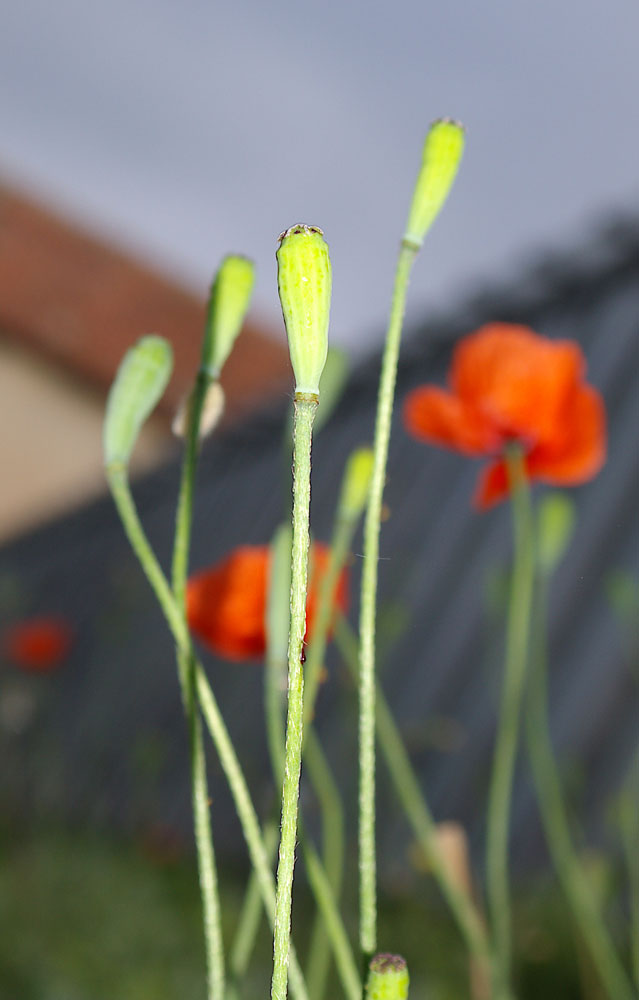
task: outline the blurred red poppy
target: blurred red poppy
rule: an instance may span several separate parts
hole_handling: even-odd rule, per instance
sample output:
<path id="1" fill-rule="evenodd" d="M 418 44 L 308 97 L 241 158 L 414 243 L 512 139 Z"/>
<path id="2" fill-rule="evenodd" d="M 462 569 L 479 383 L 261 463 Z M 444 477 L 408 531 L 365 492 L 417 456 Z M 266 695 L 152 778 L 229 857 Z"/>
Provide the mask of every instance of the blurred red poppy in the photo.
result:
<path id="1" fill-rule="evenodd" d="M 264 655 L 266 647 L 265 621 L 270 553 L 268 546 L 239 546 L 216 565 L 191 577 L 188 582 L 186 599 L 188 626 L 215 654 L 233 660 L 259 659 Z M 320 581 L 327 569 L 330 551 L 328 546 L 318 543 L 313 543 L 309 568 L 309 590 L 307 602 L 307 634 L 312 630 L 317 604 Z M 335 600 L 336 606 L 345 612 L 348 601 L 347 572 L 343 570 L 339 581 Z"/>
<path id="2" fill-rule="evenodd" d="M 66 658 L 71 648 L 73 633 L 71 628 L 65 620 L 54 616 L 41 616 L 19 622 L 6 629 L 2 637 L 2 649 L 5 656 L 22 669 L 29 672 L 44 673 L 54 670 L 61 665 Z"/>
<path id="3" fill-rule="evenodd" d="M 556 485 L 577 485 L 594 477 L 604 463 L 606 451 L 606 422 L 603 401 L 598 391 L 585 382 L 585 360 L 577 342 L 545 338 L 524 326 L 496 323 L 485 326 L 461 340 L 455 349 L 449 376 L 450 391 L 426 385 L 412 391 L 405 400 L 403 417 L 406 428 L 414 437 L 460 451 L 470 456 L 494 458 L 490 465 L 481 473 L 474 501 L 482 509 L 490 506 L 508 494 L 508 477 L 503 455 L 506 444 L 516 441 L 524 448 L 527 477 Z"/>

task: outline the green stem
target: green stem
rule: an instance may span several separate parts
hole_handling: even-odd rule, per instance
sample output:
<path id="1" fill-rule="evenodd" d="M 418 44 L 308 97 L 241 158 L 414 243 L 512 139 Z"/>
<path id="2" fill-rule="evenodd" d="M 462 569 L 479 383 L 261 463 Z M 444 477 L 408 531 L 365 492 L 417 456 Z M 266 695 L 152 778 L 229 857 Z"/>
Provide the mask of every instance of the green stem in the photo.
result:
<path id="1" fill-rule="evenodd" d="M 207 390 L 212 380 L 206 373 L 199 371 L 188 404 L 189 409 L 186 427 L 185 455 L 182 470 L 176 519 L 176 525 L 172 565 L 172 583 L 176 601 L 180 608 L 184 605 L 187 580 L 192 518 L 194 488 L 197 465 L 199 430 L 203 405 Z"/>
<path id="2" fill-rule="evenodd" d="M 547 582 L 544 577 L 538 584 L 538 614 L 535 649 L 536 654 L 529 690 L 526 717 L 527 743 L 538 801 L 549 847 L 555 868 L 583 939 L 588 948 L 595 968 L 610 1000 L 632 1000 L 633 990 L 608 935 L 587 877 L 573 849 L 569 822 L 553 751 L 549 727 L 545 643 L 547 612 Z"/>
<path id="3" fill-rule="evenodd" d="M 341 887 L 343 850 L 343 814 L 339 793 L 319 740 L 310 726 L 305 726 L 303 734 L 303 753 L 310 780 L 318 797 L 322 818 L 322 861 L 317 857 L 299 819 L 299 838 L 305 858 L 309 879 L 318 907 L 318 913 L 311 938 L 308 981 L 309 992 L 313 1000 L 323 992 L 323 986 L 328 969 L 328 944 L 332 947 L 341 981 L 348 996 L 354 1000 L 361 996 L 361 985 L 347 935 L 337 905 Z M 277 532 L 271 548 L 272 559 L 269 589 L 265 693 L 265 707 L 268 744 L 275 781 L 281 785 L 284 776 L 285 744 L 283 718 L 283 679 L 286 669 L 286 654 L 283 647 L 281 618 L 284 610 L 281 598 L 284 586 L 290 594 L 290 567 L 282 564 L 282 548 L 286 538 Z M 357 982 L 357 993 L 352 987 Z"/>
<path id="4" fill-rule="evenodd" d="M 274 934 L 274 955 L 271 994 L 272 1000 L 286 1000 L 292 896 L 303 736 L 303 677 L 302 660 L 306 620 L 307 569 L 309 544 L 310 489 L 312 427 L 318 401 L 316 396 L 296 394 L 295 401 L 294 435 L 293 530 L 291 564 L 291 611 L 288 653 L 288 705 L 286 735 L 284 780 L 282 794 L 281 830 L 277 879 Z"/>
<path id="5" fill-rule="evenodd" d="M 509 997 L 511 974 L 511 910 L 509 880 L 508 849 L 512 788 L 518 741 L 522 698 L 527 660 L 534 578 L 534 554 L 530 494 L 525 471 L 523 454 L 519 445 L 511 445 L 505 450 L 511 496 L 514 537 L 514 560 L 508 616 L 504 678 L 501 693 L 501 701 L 488 804 L 486 871 L 488 902 L 495 947 L 495 997 Z"/>
<path id="6" fill-rule="evenodd" d="M 209 1000 L 223 1000 L 225 991 L 225 973 L 220 900 L 211 826 L 205 752 L 201 722 L 198 713 L 195 689 L 193 657 L 177 650 L 178 671 L 189 732 L 191 768 L 191 786 L 200 889 L 202 900 Z M 185 616 L 185 599 L 191 531 L 194 485 L 196 472 L 199 429 L 203 401 L 210 379 L 199 371 L 191 398 L 187 424 L 186 449 L 182 470 L 177 512 L 172 571 L 172 586 L 176 603 Z"/>
<path id="7" fill-rule="evenodd" d="M 389 325 L 383 358 L 379 389 L 374 446 L 374 462 L 364 530 L 364 555 L 362 575 L 360 619 L 359 749 L 360 759 L 359 824 L 360 913 L 360 943 L 364 960 L 369 960 L 376 950 L 377 930 L 375 825 L 375 645 L 376 603 L 380 523 L 399 350 L 408 281 L 417 248 L 403 242 L 398 258 Z"/>
<path id="8" fill-rule="evenodd" d="M 460 890 L 451 877 L 437 840 L 437 827 L 429 808 L 387 701 L 378 683 L 376 698 L 377 704 L 376 723 L 378 740 L 396 793 L 416 838 L 428 862 L 434 878 L 449 906 L 470 954 L 475 961 L 483 982 L 490 982 L 491 952 L 482 918 L 472 898 Z M 358 659 L 357 641 L 344 618 L 339 618 L 336 627 L 336 640 L 343 658 L 357 683 Z"/>
<path id="9" fill-rule="evenodd" d="M 199 661 L 194 657 L 187 625 L 141 525 L 130 490 L 125 471 L 120 465 L 113 465 L 106 470 L 110 487 L 127 536 L 160 605 L 180 653 L 186 656 L 193 656 L 195 686 L 204 719 L 213 741 L 229 786 L 247 845 L 252 864 L 258 877 L 264 906 L 272 927 L 275 913 L 275 885 L 258 820 L 241 767 L 215 697 Z M 297 1000 L 308 1000 L 308 995 L 297 957 L 291 945 L 290 966 L 291 989 Z"/>

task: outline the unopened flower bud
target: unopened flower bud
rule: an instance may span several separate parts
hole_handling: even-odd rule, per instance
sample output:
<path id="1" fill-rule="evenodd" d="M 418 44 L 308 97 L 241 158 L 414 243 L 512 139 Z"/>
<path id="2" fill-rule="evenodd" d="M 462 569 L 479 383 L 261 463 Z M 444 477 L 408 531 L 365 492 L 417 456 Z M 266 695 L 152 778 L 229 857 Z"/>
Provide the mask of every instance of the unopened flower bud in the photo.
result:
<path id="1" fill-rule="evenodd" d="M 201 441 L 216 428 L 224 413 L 225 399 L 224 392 L 221 385 L 218 381 L 213 381 L 208 386 L 205 393 L 200 417 L 198 437 Z M 172 422 L 171 428 L 173 433 L 176 437 L 182 438 L 186 436 L 195 389 L 192 389 L 190 393 L 182 400 Z"/>
<path id="2" fill-rule="evenodd" d="M 326 360 L 328 345 L 328 332 L 331 292 L 331 268 L 327 244 L 320 229 L 304 225 L 296 225 L 282 234 L 277 252 L 279 294 L 288 338 L 291 360 L 296 382 L 296 392 L 319 396 L 319 382 Z"/>
<path id="3" fill-rule="evenodd" d="M 109 467 L 115 464 L 127 465 L 142 426 L 164 392 L 172 371 L 173 353 L 170 344 L 160 336 L 150 335 L 142 338 L 128 350 L 121 363 L 108 397 L 103 436 L 105 465 Z"/>
<path id="4" fill-rule="evenodd" d="M 371 960 L 369 968 L 369 975 L 366 987 L 366 1000 L 408 1000 L 409 976 L 405 960 L 399 955 L 380 953 Z"/>
<path id="5" fill-rule="evenodd" d="M 215 277 L 210 294 L 205 334 L 202 350 L 201 370 L 213 378 L 217 378 L 227 358 L 242 327 L 249 306 L 254 284 L 254 263 L 243 256 L 229 255 L 223 261 Z"/>
<path id="6" fill-rule="evenodd" d="M 427 135 L 423 149 L 422 165 L 416 183 L 404 239 L 404 243 L 419 249 L 427 232 L 439 213 L 450 191 L 458 169 L 464 149 L 465 135 L 463 125 L 450 119 L 442 119 L 433 123 Z"/>
<path id="7" fill-rule="evenodd" d="M 349 519 L 357 519 L 361 514 L 367 502 L 373 468 L 374 458 L 373 449 L 366 447 L 362 447 L 352 452 L 348 459 L 343 480 L 341 498 L 339 507 L 343 516 Z"/>

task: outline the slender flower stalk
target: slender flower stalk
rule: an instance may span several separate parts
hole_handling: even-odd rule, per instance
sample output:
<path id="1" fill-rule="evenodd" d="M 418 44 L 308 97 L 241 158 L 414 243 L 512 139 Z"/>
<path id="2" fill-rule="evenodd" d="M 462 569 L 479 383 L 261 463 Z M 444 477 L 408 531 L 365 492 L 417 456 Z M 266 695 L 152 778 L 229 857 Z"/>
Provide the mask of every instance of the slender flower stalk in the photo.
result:
<path id="1" fill-rule="evenodd" d="M 508 848 L 512 788 L 519 733 L 521 704 L 526 670 L 532 606 L 534 573 L 534 543 L 530 493 L 525 470 L 523 451 L 518 444 L 506 447 L 506 459 L 512 505 L 514 540 L 514 560 L 507 630 L 505 668 L 488 806 L 486 871 L 488 902 L 495 947 L 494 990 L 495 1000 L 510 997 L 511 963 L 511 907 L 509 881 Z"/>
<path id="2" fill-rule="evenodd" d="M 243 257 L 229 256 L 223 261 L 212 286 L 199 368 L 186 410 L 186 449 L 183 464 L 178 502 L 172 568 L 172 587 L 177 606 L 186 614 L 185 599 L 193 508 L 193 499 L 202 413 L 209 387 L 216 380 L 240 330 L 249 304 L 253 283 L 253 264 Z M 192 800 L 200 886 L 203 905 L 209 1000 L 223 1000 L 225 991 L 225 974 L 220 902 L 211 828 L 205 754 L 202 728 L 197 706 L 193 656 L 177 650 L 178 670 L 190 739 Z"/>
<path id="3" fill-rule="evenodd" d="M 359 735 L 360 773 L 359 802 L 360 936 L 360 946 L 365 959 L 369 961 L 376 949 L 377 937 L 375 822 L 375 632 L 380 523 L 399 350 L 408 282 L 414 261 L 426 234 L 445 202 L 460 163 L 464 140 L 463 128 L 455 122 L 445 120 L 434 123 L 425 141 L 422 166 L 417 179 L 407 225 L 398 256 L 389 324 L 383 357 L 378 395 L 372 479 L 364 530 L 364 558 L 361 588 L 360 621 L 360 690 Z"/>
<path id="4" fill-rule="evenodd" d="M 361 985 L 348 939 L 338 908 L 343 862 L 343 812 L 339 792 L 319 740 L 310 725 L 304 724 L 304 761 L 319 803 L 322 823 L 322 861 L 313 850 L 299 818 L 299 836 L 318 910 L 309 948 L 308 968 L 306 977 L 311 1000 L 322 997 L 329 964 L 331 946 L 344 988 L 348 996 L 358 1000 L 361 994 Z M 267 631 L 268 637 L 266 657 L 265 702 L 268 743 L 276 782 L 282 782 L 284 770 L 283 681 L 286 675 L 289 610 L 285 603 L 290 594 L 290 569 L 291 529 L 281 527 L 275 534 L 271 547 L 269 594 L 267 608 Z M 323 619 L 321 605 L 326 588 L 322 586 L 313 631 L 313 646 Z M 334 586 L 330 591 L 331 603 L 334 593 Z"/>
<path id="5" fill-rule="evenodd" d="M 303 739 L 304 680 L 302 660 L 305 634 L 309 542 L 311 451 L 312 429 L 319 398 L 319 385 L 327 354 L 331 287 L 331 269 L 327 246 L 320 229 L 303 225 L 296 225 L 281 235 L 277 252 L 279 292 L 296 382 L 293 437 L 293 498 L 291 566 L 291 606 L 288 647 L 288 703 L 281 819 L 281 830 L 277 879 L 274 934 L 274 952 L 271 1000 L 286 1000 L 293 882 Z"/>
<path id="6" fill-rule="evenodd" d="M 281 833 L 278 868 L 274 933 L 274 961 L 271 994 L 272 1000 L 285 1000 L 287 993 L 287 974 L 295 851 L 297 836 L 298 805 L 303 735 L 303 708 L 304 688 L 302 660 L 306 620 L 306 603 L 309 533 L 311 448 L 312 428 L 318 398 L 309 394 L 295 394 L 294 442 L 293 529 L 291 575 L 291 611 L 288 656 L 288 705 L 286 734 L 284 780 L 282 794 Z"/>
<path id="7" fill-rule="evenodd" d="M 242 828 L 253 867 L 258 877 L 263 902 L 270 924 L 274 925 L 275 903 L 275 885 L 258 820 L 242 770 L 225 723 L 203 669 L 193 652 L 186 622 L 174 598 L 173 593 L 150 545 L 140 521 L 127 479 L 118 463 L 107 470 L 109 485 L 127 536 L 159 603 L 180 652 L 187 656 L 193 655 L 195 685 L 204 720 L 215 745 L 234 803 Z M 291 990 L 296 1000 L 310 1000 L 295 951 L 291 944 L 290 957 L 290 976 Z"/>
<path id="8" fill-rule="evenodd" d="M 633 989 L 612 943 L 587 877 L 573 848 L 570 826 L 552 746 L 548 715 L 546 648 L 548 587 L 549 576 L 539 561 L 537 588 L 535 641 L 533 647 L 533 661 L 526 708 L 527 747 L 531 763 L 537 797 L 552 859 L 561 884 L 584 942 L 609 1000 L 632 1000 Z"/>
<path id="9" fill-rule="evenodd" d="M 437 838 L 437 826 L 431 813 L 389 705 L 378 682 L 376 689 L 376 720 L 377 738 L 397 796 L 415 836 L 428 862 L 433 875 L 449 907 L 470 954 L 474 960 L 482 981 L 490 982 L 491 950 L 482 918 L 473 899 L 459 888 L 452 878 Z M 336 626 L 336 639 L 343 659 L 356 683 L 358 674 L 358 656 L 357 641 L 346 620 L 340 616 Z"/>
<path id="10" fill-rule="evenodd" d="M 172 357 L 170 346 L 162 338 L 150 336 L 142 339 L 128 351 L 120 367 L 109 397 L 104 428 L 104 447 L 107 476 L 116 500 L 129 515 L 132 507 L 128 484 L 128 463 L 142 425 L 162 394 L 170 376 Z M 224 957 L 218 884 L 210 822 L 204 746 L 187 650 L 177 650 L 178 668 L 182 697 L 189 733 L 192 796 L 199 877 L 203 909 L 208 991 L 209 1000 L 223 1000 L 225 987 Z M 194 454 L 189 449 L 184 469 L 176 541 L 182 536 L 187 549 L 191 512 L 190 494 L 186 496 L 185 484 L 191 487 L 194 473 Z M 186 562 L 184 557 L 182 576 L 180 572 L 181 562 L 177 559 L 174 586 L 177 603 L 183 605 Z M 191 425 L 196 441 L 200 412 L 193 407 Z"/>

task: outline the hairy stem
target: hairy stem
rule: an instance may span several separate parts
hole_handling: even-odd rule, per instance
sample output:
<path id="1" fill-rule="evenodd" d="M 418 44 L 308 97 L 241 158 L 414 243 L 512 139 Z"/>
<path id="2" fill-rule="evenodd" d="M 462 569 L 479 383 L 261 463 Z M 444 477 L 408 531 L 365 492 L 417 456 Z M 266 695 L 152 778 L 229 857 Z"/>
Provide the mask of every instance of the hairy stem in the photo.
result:
<path id="1" fill-rule="evenodd" d="M 530 495 L 521 447 L 512 444 L 505 452 L 511 495 L 514 538 L 514 561 L 509 604 L 504 675 L 501 692 L 501 701 L 488 804 L 486 872 L 488 902 L 495 947 L 495 998 L 510 996 L 512 937 L 508 855 L 511 799 L 520 723 L 521 705 L 527 661 L 534 578 L 534 555 Z"/>
<path id="2" fill-rule="evenodd" d="M 289 943 L 300 781 L 303 737 L 303 672 L 302 663 L 306 618 L 307 573 L 309 542 L 310 488 L 312 427 L 317 405 L 317 396 L 295 394 L 294 434 L 293 529 L 291 563 L 291 612 L 288 651 L 288 703 L 281 819 L 281 828 L 275 909 L 273 973 L 271 987 L 271 1000 L 286 1000 L 287 992 Z"/>
<path id="3" fill-rule="evenodd" d="M 160 605 L 180 653 L 186 657 L 193 656 L 195 687 L 205 723 L 212 738 L 229 786 L 247 845 L 252 864 L 258 877 L 264 906 L 272 927 L 274 922 L 275 906 L 275 885 L 258 820 L 242 770 L 225 723 L 203 669 L 193 652 L 186 622 L 174 598 L 172 591 L 149 543 L 138 516 L 125 472 L 121 465 L 115 464 L 106 469 L 110 487 L 127 536 Z M 291 946 L 290 963 L 291 990 L 297 1000 L 309 1000 L 304 980 L 296 955 Z"/>
<path id="4" fill-rule="evenodd" d="M 376 852 L 375 841 L 375 670 L 376 604 L 380 523 L 400 341 L 409 276 L 418 248 L 404 243 L 401 247 L 397 265 L 389 325 L 383 358 L 378 397 L 374 447 L 374 462 L 364 530 L 364 555 L 361 590 L 360 625 L 359 739 L 360 775 L 359 798 L 360 940 L 361 951 L 365 960 L 370 960 L 377 948 Z"/>

